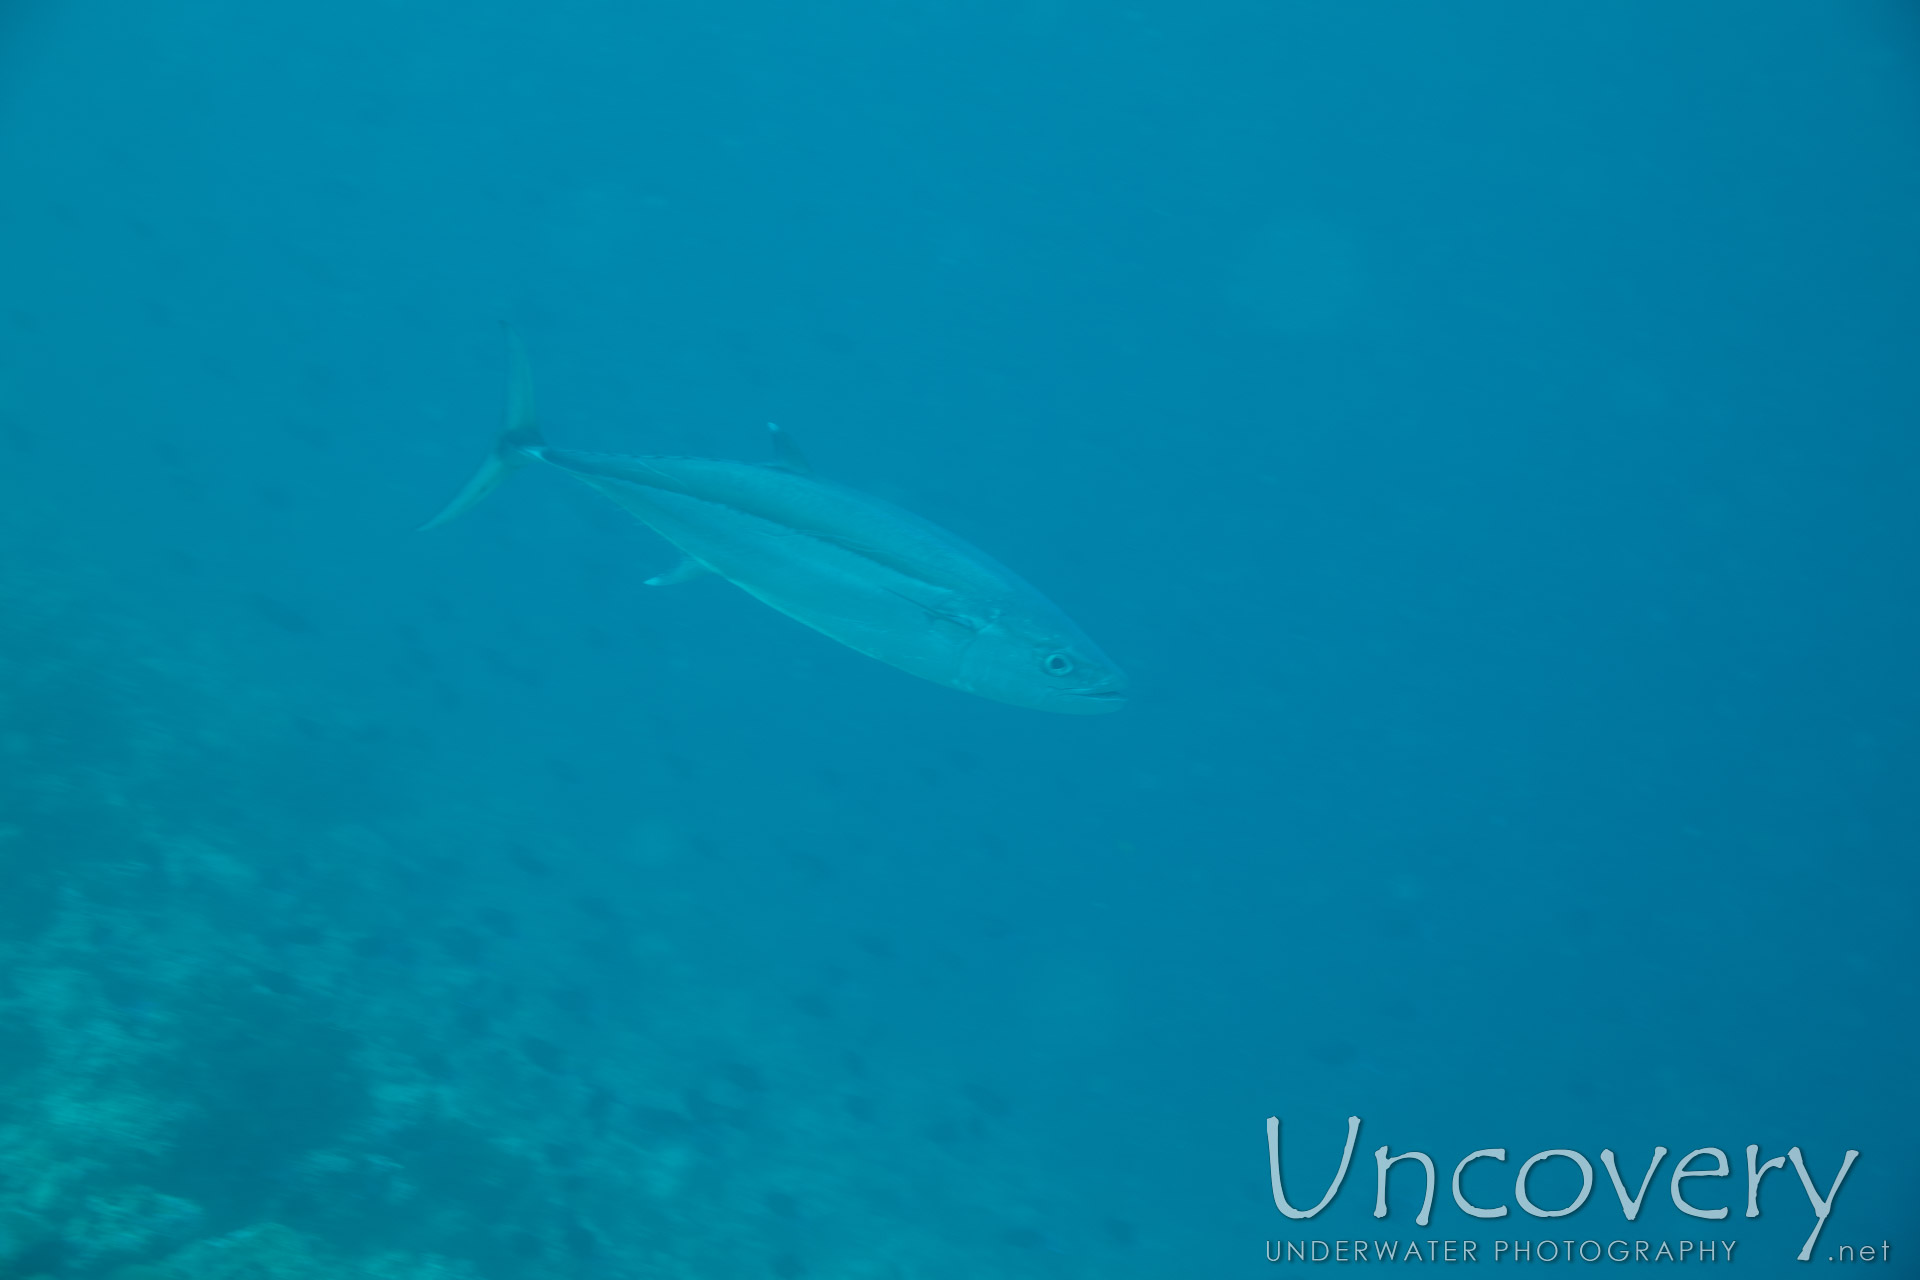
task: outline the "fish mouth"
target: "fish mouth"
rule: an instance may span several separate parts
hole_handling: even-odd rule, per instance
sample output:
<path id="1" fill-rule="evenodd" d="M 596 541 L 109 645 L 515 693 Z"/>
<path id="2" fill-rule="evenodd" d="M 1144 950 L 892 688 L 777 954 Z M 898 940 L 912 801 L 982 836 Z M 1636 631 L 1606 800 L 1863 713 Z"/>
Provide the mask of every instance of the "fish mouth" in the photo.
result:
<path id="1" fill-rule="evenodd" d="M 1073 696 L 1082 699 L 1109 704 L 1116 706 L 1125 704 L 1128 700 L 1128 696 L 1125 691 L 1118 689 L 1076 691 Z"/>

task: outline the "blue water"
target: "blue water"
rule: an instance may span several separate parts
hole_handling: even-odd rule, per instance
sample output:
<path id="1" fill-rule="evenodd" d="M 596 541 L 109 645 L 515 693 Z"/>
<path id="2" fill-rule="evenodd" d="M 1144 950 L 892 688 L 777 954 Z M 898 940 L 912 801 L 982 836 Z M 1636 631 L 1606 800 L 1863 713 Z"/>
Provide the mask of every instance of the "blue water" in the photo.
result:
<path id="1" fill-rule="evenodd" d="M 239 1276 L 955 1278 L 1249 1276 L 1271 1240 L 1410 1239 L 1495 1239 L 1737 1239 L 1745 1275 L 1786 1275 L 1815 1218 L 1792 1166 L 1767 1176 L 1760 1219 L 1745 1218 L 1745 1147 L 1801 1148 L 1821 1191 L 1858 1149 L 1819 1246 L 1914 1248 L 1920 716 L 1920 20 L 1902 3 L 1382 4 L 1039 0 L 816 4 L 15 2 L 0 15 L 0 1280 Z M 791 429 L 822 473 L 933 518 L 1012 565 L 1067 609 L 1134 678 L 1123 715 L 1051 718 L 928 685 L 837 646 L 715 580 L 647 590 L 675 553 L 611 504 L 549 472 L 528 473 L 456 526 L 413 534 L 479 461 L 501 412 L 504 320 L 527 340 L 550 438 L 574 448 L 759 458 L 768 419 Z M 1511 1175 L 1536 1150 L 1581 1150 L 1599 1181 L 1575 1217 L 1471 1220 L 1446 1182 L 1461 1156 L 1498 1146 L 1467 1191 L 1513 1206 Z M 1289 1197 L 1310 1206 L 1332 1178 L 1349 1114 L 1364 1119 L 1347 1184 L 1318 1219 L 1283 1219 L 1269 1187 L 1266 1117 L 1281 1117 Z M 1387 1220 L 1372 1217 L 1377 1146 L 1431 1153 L 1440 1181 L 1430 1228 L 1415 1227 L 1422 1175 L 1398 1165 Z M 1685 1192 L 1728 1220 L 1688 1219 L 1668 1194 L 1675 1161 L 1713 1146 L 1734 1168 Z M 1597 1161 L 1608 1147 L 1635 1184 L 1657 1143 L 1672 1149 L 1630 1225 Z M 1579 1175 L 1558 1158 L 1532 1184 L 1542 1206 L 1569 1202 Z"/>

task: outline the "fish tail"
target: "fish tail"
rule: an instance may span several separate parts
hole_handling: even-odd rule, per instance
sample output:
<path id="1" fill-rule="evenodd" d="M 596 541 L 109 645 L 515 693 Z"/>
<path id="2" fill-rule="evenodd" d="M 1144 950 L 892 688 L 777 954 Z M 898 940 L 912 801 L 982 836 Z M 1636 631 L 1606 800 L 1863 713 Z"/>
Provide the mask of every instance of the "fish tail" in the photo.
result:
<path id="1" fill-rule="evenodd" d="M 418 528 L 422 531 L 432 530 L 460 516 L 486 498 L 515 471 L 537 459 L 545 440 L 537 424 L 529 359 L 521 343 L 510 328 L 506 330 L 509 360 L 509 380 L 505 424 L 488 457 L 459 493 L 439 513 Z"/>

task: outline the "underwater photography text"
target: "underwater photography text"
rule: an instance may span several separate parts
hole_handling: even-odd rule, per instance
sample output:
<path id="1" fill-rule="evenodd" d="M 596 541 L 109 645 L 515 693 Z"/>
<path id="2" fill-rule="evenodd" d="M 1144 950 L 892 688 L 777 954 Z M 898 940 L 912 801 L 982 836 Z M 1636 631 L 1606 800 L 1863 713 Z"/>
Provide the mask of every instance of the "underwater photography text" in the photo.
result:
<path id="1" fill-rule="evenodd" d="M 1739 1241 L 1717 1238 L 1672 1240 L 1435 1240 L 1417 1241 L 1313 1240 L 1267 1242 L 1268 1261 L 1480 1261 L 1483 1246 L 1495 1261 L 1731 1262 Z M 1568 1217 L 1587 1205 L 1596 1185 L 1593 1163 L 1581 1151 L 1552 1147 L 1535 1153 L 1519 1163 L 1511 1197 L 1526 1215 L 1544 1220 Z M 1843 1185 L 1861 1152 L 1847 1149 L 1823 1195 L 1800 1146 L 1762 1161 L 1759 1143 L 1745 1147 L 1746 1193 L 1745 1218 L 1759 1218 L 1761 1187 L 1767 1175 L 1792 1164 L 1813 1216 L 1812 1230 L 1797 1254 L 1797 1261 L 1809 1261 Z M 1667 1182 L 1668 1197 L 1680 1214 L 1715 1222 L 1730 1218 L 1731 1207 L 1695 1203 L 1701 1189 L 1684 1185 L 1691 1179 L 1732 1177 L 1732 1165 L 1725 1150 L 1707 1145 L 1689 1151 L 1674 1164 Z M 1277 1116 L 1266 1119 L 1268 1165 L 1273 1202 L 1282 1215 L 1295 1221 L 1315 1218 L 1333 1202 L 1348 1176 L 1362 1121 L 1350 1115 L 1340 1163 L 1324 1195 L 1310 1208 L 1296 1208 L 1287 1198 L 1281 1170 L 1280 1122 Z M 1386 1143 L 1375 1150 L 1376 1194 L 1372 1216 L 1379 1220 L 1389 1215 L 1389 1176 L 1395 1164 L 1412 1163 L 1424 1176 L 1424 1193 L 1414 1224 L 1425 1229 L 1431 1221 L 1440 1170 L 1428 1153 L 1410 1150 L 1395 1155 Z M 1639 1219 L 1656 1175 L 1671 1151 L 1657 1144 L 1633 1192 L 1610 1147 L 1598 1155 L 1627 1223 Z M 1489 1146 L 1466 1153 L 1452 1168 L 1450 1188 L 1453 1201 L 1466 1216 L 1487 1221 L 1508 1218 L 1511 1206 L 1470 1197 L 1462 1182 L 1477 1162 L 1507 1163 L 1508 1149 Z M 1579 1174 L 1580 1188 L 1565 1204 L 1541 1206 L 1530 1189 L 1536 1168 L 1563 1161 Z M 1891 1243 L 1841 1245 L 1830 1261 L 1888 1261 Z"/>

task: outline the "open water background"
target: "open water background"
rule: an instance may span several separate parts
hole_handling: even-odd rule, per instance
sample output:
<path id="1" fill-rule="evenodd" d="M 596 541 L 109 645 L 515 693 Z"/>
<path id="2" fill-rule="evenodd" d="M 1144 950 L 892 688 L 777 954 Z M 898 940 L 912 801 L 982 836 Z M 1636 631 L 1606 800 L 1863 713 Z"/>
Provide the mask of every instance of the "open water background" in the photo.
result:
<path id="1" fill-rule="evenodd" d="M 1920 19 L 1905 3 L 1752 3 L 821 3 L 13 3 L 0 18 L 0 1277 L 289 1275 L 941 1277 L 1250 1274 L 1265 1236 L 1741 1238 L 1747 1274 L 1785 1274 L 1813 1219 L 1791 1168 L 1768 1179 L 1760 1221 L 1743 1219 L 1743 1147 L 1802 1148 L 1824 1191 L 1845 1148 L 1862 1150 L 1821 1243 L 1913 1246 L 1920 621 Z M 831 477 L 896 500 L 977 542 L 1051 593 L 1135 676 L 1135 705 L 1116 717 L 1058 719 L 964 698 L 846 652 L 716 581 L 645 590 L 673 552 L 591 492 L 531 472 L 455 527 L 414 535 L 482 454 L 500 411 L 503 318 L 529 343 L 549 436 L 568 447 L 753 458 L 776 419 Z M 1604 1177 L 1576 1218 L 1475 1225 L 1450 1203 L 1445 1174 L 1470 1149 L 1614 1148 L 1636 1178 L 1655 1142 L 1674 1149 L 1630 1229 Z M 1366 1120 L 1346 1190 L 1317 1223 L 1286 1224 L 1270 1202 L 1263 1121 L 1282 1116 L 1295 1202 L 1319 1199 L 1350 1113 Z M 1419 1178 L 1402 1165 L 1388 1222 L 1370 1217 L 1376 1145 L 1430 1151 L 1442 1169 L 1432 1232 L 1413 1228 Z M 1707 1145 L 1730 1152 L 1734 1177 L 1688 1184 L 1729 1222 L 1684 1219 L 1665 1194 L 1673 1159 Z M 1537 1182 L 1543 1205 L 1573 1194 L 1562 1161 Z M 1478 1165 L 1473 1193 L 1513 1202 L 1496 1166 Z"/>

